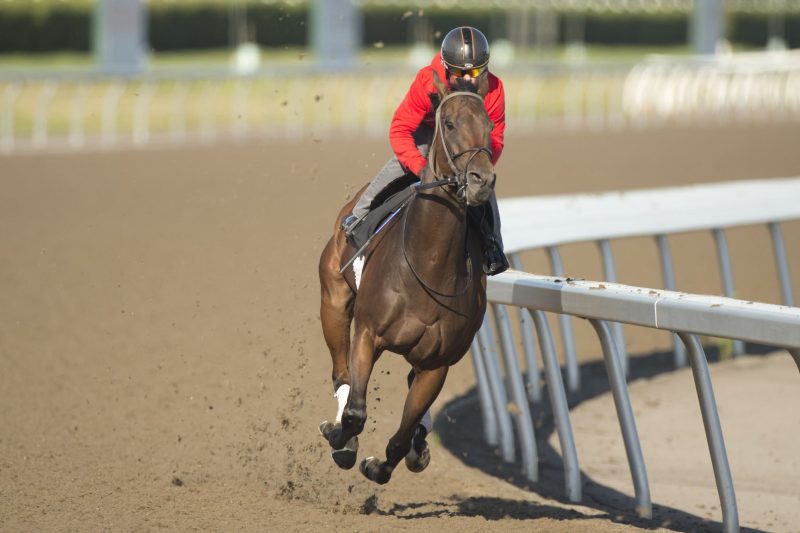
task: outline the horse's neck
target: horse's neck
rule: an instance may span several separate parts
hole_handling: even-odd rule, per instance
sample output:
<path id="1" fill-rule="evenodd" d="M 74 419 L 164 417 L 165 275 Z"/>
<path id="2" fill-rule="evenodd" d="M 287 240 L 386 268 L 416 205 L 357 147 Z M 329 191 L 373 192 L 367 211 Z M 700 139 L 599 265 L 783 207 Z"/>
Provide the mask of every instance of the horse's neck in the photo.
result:
<path id="1" fill-rule="evenodd" d="M 412 203 L 406 229 L 408 242 L 414 244 L 414 249 L 419 255 L 419 269 L 428 271 L 432 274 L 439 273 L 451 276 L 455 267 L 464 265 L 465 249 L 466 215 L 465 206 L 457 201 L 448 193 L 437 188 L 422 192 Z"/>

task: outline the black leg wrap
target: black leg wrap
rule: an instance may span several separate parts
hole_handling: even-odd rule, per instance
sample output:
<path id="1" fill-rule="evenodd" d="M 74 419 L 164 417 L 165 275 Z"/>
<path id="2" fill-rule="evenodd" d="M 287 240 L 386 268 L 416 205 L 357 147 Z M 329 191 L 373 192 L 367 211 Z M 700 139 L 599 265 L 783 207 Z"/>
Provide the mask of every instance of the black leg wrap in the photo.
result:
<path id="1" fill-rule="evenodd" d="M 376 457 L 369 457 L 362 461 L 359 468 L 362 474 L 369 479 L 379 484 L 387 484 L 391 477 L 392 468 L 381 462 Z"/>

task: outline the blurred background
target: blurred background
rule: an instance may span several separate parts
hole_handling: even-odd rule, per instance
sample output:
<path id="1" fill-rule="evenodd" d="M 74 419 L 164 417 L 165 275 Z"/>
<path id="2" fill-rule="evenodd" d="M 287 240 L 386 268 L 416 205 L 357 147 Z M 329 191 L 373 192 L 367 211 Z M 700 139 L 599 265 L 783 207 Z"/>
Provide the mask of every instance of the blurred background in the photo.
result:
<path id="1" fill-rule="evenodd" d="M 797 121 L 800 112 L 800 0 L 518 0 L 514 1 L 440 0 L 6 0 L 0 3 L 0 151 L 101 147 L 206 141 L 231 138 L 319 139 L 344 136 L 385 138 L 391 116 L 417 69 L 430 61 L 446 31 L 458 25 L 475 25 L 487 35 L 492 47 L 492 68 L 506 83 L 509 134 L 549 129 L 596 130 L 643 128 L 664 124 Z"/>

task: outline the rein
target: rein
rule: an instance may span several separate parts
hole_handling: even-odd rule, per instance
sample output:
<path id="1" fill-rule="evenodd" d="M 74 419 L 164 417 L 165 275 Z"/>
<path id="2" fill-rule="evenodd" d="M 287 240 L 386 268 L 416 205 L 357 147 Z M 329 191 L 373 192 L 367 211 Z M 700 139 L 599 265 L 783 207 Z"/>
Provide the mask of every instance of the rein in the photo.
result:
<path id="1" fill-rule="evenodd" d="M 456 297 L 465 293 L 469 288 L 471 284 L 473 276 L 472 262 L 470 260 L 469 254 L 467 250 L 467 242 L 468 234 L 466 216 L 466 211 L 464 214 L 464 222 L 465 226 L 464 239 L 465 258 L 467 269 L 467 279 L 463 287 L 459 290 L 451 294 L 441 292 L 435 289 L 428 284 L 415 269 L 407 253 L 406 244 L 406 232 L 409 215 L 413 201 L 417 197 L 416 194 L 410 198 L 403 215 L 403 224 L 401 236 L 401 248 L 407 264 L 415 277 L 425 289 L 437 295 L 444 297 Z"/>
<path id="2" fill-rule="evenodd" d="M 445 96 L 440 103 L 435 112 L 435 128 L 428 159 L 429 168 L 437 179 L 429 183 L 419 183 L 414 185 L 415 193 L 411 198 L 405 210 L 403 222 L 401 246 L 407 264 L 416 278 L 425 289 L 437 295 L 445 297 L 455 297 L 464 294 L 470 287 L 473 277 L 472 263 L 469 256 L 467 244 L 468 236 L 468 227 L 466 209 L 464 213 L 464 248 L 468 277 L 463 287 L 452 294 L 443 293 L 430 286 L 415 269 L 407 253 L 405 242 L 407 224 L 412 203 L 420 191 L 453 184 L 457 187 L 456 198 L 459 202 L 470 206 L 466 193 L 468 170 L 474 158 L 481 153 L 486 153 L 491 160 L 492 152 L 486 147 L 469 148 L 458 153 L 452 154 L 445 140 L 441 122 L 441 111 L 446 101 L 457 96 L 465 96 L 477 98 L 483 103 L 483 97 L 475 93 L 464 91 L 456 91 Z M 437 135 L 440 139 L 442 147 L 452 174 L 443 176 L 435 169 L 435 150 Z M 471 154 L 463 169 L 459 170 L 455 164 L 455 160 L 466 154 Z"/>
<path id="3" fill-rule="evenodd" d="M 468 236 L 469 232 L 466 209 L 464 211 L 464 246 L 467 271 L 467 280 L 462 288 L 451 294 L 441 292 L 433 288 L 421 276 L 414 267 L 408 255 L 406 247 L 406 232 L 409 215 L 413 201 L 421 191 L 451 185 L 457 186 L 456 199 L 459 203 L 470 205 L 466 196 L 467 178 L 468 170 L 474 158 L 481 153 L 486 153 L 491 160 L 492 151 L 485 147 L 469 148 L 458 153 L 452 154 L 445 140 L 441 125 L 441 110 L 445 102 L 451 98 L 458 96 L 465 96 L 477 98 L 483 103 L 483 98 L 478 94 L 466 91 L 456 91 L 445 96 L 437 108 L 435 115 L 435 128 L 428 159 L 430 169 L 436 179 L 428 183 L 419 182 L 412 185 L 413 193 L 398 207 L 389 216 L 340 270 L 340 274 L 358 257 L 364 252 L 372 240 L 400 211 L 404 209 L 401 237 L 401 247 L 404 258 L 412 273 L 424 288 L 430 292 L 443 297 L 456 297 L 465 293 L 471 285 L 473 277 L 473 269 L 468 250 Z M 452 174 L 443 176 L 435 169 L 434 156 L 437 136 L 439 137 Z M 466 154 L 471 154 L 464 167 L 461 171 L 455 166 L 455 160 Z"/>

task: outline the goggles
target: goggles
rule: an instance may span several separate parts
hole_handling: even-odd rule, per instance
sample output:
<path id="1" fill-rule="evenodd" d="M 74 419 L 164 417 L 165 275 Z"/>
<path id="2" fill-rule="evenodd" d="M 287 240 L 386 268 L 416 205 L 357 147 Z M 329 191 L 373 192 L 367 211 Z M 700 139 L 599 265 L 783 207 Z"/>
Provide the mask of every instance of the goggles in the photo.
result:
<path id="1" fill-rule="evenodd" d="M 446 70 L 452 75 L 456 77 L 463 77 L 468 75 L 472 78 L 476 78 L 482 74 L 487 70 L 488 65 L 485 64 L 479 67 L 469 68 L 460 68 L 445 64 Z"/>

